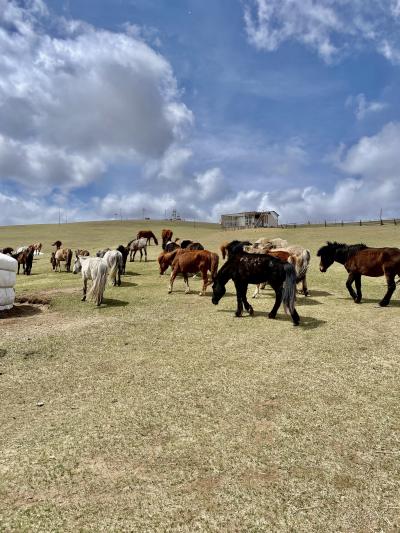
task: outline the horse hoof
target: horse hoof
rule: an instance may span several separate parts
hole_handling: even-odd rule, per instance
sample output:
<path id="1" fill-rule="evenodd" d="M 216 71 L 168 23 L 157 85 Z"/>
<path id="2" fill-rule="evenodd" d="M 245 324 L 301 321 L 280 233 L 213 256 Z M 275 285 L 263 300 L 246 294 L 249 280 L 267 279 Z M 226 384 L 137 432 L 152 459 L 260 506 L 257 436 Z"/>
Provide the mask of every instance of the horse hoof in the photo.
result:
<path id="1" fill-rule="evenodd" d="M 82 302 L 86 301 L 86 298 L 84 297 L 82 298 L 81 299 Z"/>
<path id="2" fill-rule="evenodd" d="M 380 307 L 384 307 L 388 306 L 388 302 L 382 301 L 378 303 L 380 304 L 379 305 Z"/>
<path id="3" fill-rule="evenodd" d="M 277 318 L 276 317 L 276 315 L 272 313 L 269 313 L 268 318 L 273 319 Z"/>
<path id="4" fill-rule="evenodd" d="M 250 316 L 254 316 L 254 310 L 250 305 L 249 311 L 248 311 Z"/>
<path id="5" fill-rule="evenodd" d="M 295 326 L 299 326 L 300 324 L 300 322 L 298 321 L 296 322 L 294 322 L 293 325 Z"/>
<path id="6" fill-rule="evenodd" d="M 235 315 L 237 318 L 241 318 L 242 317 L 242 313 L 240 313 L 236 312 Z"/>

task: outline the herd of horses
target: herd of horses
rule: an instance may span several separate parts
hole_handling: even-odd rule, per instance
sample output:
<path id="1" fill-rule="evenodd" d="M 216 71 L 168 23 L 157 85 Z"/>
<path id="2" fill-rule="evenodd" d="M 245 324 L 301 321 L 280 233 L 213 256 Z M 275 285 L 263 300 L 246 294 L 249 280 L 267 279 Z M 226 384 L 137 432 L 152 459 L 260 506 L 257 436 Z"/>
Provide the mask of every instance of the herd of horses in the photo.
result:
<path id="1" fill-rule="evenodd" d="M 217 305 L 226 292 L 226 283 L 231 279 L 235 285 L 237 302 L 236 317 L 242 316 L 244 308 L 251 316 L 255 312 L 247 299 L 248 284 L 257 285 L 252 298 L 257 297 L 267 283 L 275 292 L 275 302 L 268 316 L 274 319 L 282 302 L 285 312 L 291 316 L 294 326 L 301 322 L 295 307 L 296 292 L 308 297 L 307 273 L 311 258 L 310 250 L 298 245 L 289 245 L 287 240 L 262 238 L 254 242 L 236 240 L 222 243 L 219 249 L 224 263 L 219 270 L 219 254 L 205 249 L 201 243 L 187 239 L 172 239 L 174 233 L 169 229 L 163 229 L 161 239 L 162 251 L 158 257 L 160 276 L 171 268 L 168 292 L 172 294 L 175 278 L 182 274 L 186 287 L 185 293 L 190 292 L 189 277 L 200 274 L 203 282 L 200 295 L 205 295 L 208 286 L 212 284 L 212 304 Z M 335 242 L 328 242 L 317 251 L 320 271 L 325 273 L 335 261 L 343 265 L 348 273 L 346 286 L 355 303 L 360 303 L 362 298 L 361 279 L 362 275 L 374 277 L 386 276 L 387 290 L 379 305 L 383 307 L 388 305 L 396 287 L 396 276 L 400 278 L 400 249 L 394 247 L 372 248 L 362 244 L 349 245 Z M 81 249 L 75 250 L 75 259 L 72 269 L 73 273 L 81 273 L 83 282 L 83 302 L 87 298 L 94 300 L 97 305 L 101 305 L 108 278 L 114 286 L 121 286 L 121 276 L 125 273 L 127 258 L 133 261 L 138 250 L 147 262 L 147 247 L 152 241 L 158 246 L 158 240 L 153 232 L 142 230 L 126 246 L 120 245 L 115 249 L 106 248 L 97 252 L 95 257 L 91 256 L 88 250 Z M 43 246 L 40 242 L 14 250 L 10 248 L 0 249 L 1 253 L 8 253 L 18 261 L 18 269 L 23 264 L 23 273 L 27 275 L 31 273 L 34 254 L 39 254 Z M 51 244 L 56 247 L 50 259 L 54 271 L 61 271 L 61 263 L 65 262 L 65 270 L 70 273 L 73 256 L 72 249 L 63 247 L 61 240 Z M 92 280 L 91 290 L 87 294 L 87 280 Z"/>

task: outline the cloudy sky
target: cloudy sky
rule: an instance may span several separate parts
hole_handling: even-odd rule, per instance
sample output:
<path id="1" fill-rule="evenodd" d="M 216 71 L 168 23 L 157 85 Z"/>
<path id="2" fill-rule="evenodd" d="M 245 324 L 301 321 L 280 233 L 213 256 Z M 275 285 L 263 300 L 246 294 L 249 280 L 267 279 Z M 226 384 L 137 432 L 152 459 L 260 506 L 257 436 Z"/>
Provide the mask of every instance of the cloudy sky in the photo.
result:
<path id="1" fill-rule="evenodd" d="M 217 221 L 221 213 L 258 209 L 274 209 L 280 213 L 282 223 L 378 217 L 381 207 L 386 218 L 400 215 L 400 0 L 0 0 L 0 224 L 58 221 L 59 210 L 71 220 L 108 219 L 117 216 L 162 218 L 176 208 L 183 218 Z"/>

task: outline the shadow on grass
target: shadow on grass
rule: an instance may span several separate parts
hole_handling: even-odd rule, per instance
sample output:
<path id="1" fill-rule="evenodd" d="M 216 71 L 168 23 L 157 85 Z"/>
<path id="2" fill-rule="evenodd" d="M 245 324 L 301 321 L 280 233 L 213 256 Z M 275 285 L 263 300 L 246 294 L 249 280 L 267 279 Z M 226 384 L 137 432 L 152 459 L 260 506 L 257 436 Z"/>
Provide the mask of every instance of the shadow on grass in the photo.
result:
<path id="1" fill-rule="evenodd" d="M 379 303 L 382 299 L 385 293 L 383 293 L 381 298 L 376 299 L 366 298 L 363 297 L 360 304 L 355 304 L 352 298 L 350 297 L 339 297 L 338 300 L 347 301 L 350 303 L 354 303 L 354 306 L 358 305 L 369 304 L 375 304 L 376 307 L 383 309 L 385 309 L 385 307 L 383 307 L 379 306 Z M 393 297 L 387 307 L 400 307 L 400 301 Z"/>
<path id="2" fill-rule="evenodd" d="M 126 273 L 122 275 L 124 276 L 139 276 L 142 274 L 135 272 L 126 272 Z"/>
<path id="3" fill-rule="evenodd" d="M 315 290 L 309 290 L 310 296 L 314 296 L 318 297 L 322 296 L 332 296 L 333 294 L 329 292 L 325 291 Z"/>
<path id="4" fill-rule="evenodd" d="M 299 296 L 296 299 L 296 307 L 299 306 L 307 306 L 322 305 L 322 302 L 313 299 L 308 296 L 309 297 Z"/>
<path id="5" fill-rule="evenodd" d="M 138 284 L 137 283 L 121 280 L 121 287 L 129 287 L 138 286 Z"/>
<path id="6" fill-rule="evenodd" d="M 0 311 L 0 320 L 5 319 L 34 316 L 42 313 L 42 309 L 34 305 L 24 304 L 16 304 L 12 309 L 4 311 Z"/>
<path id="7" fill-rule="evenodd" d="M 283 313 L 283 310 L 280 314 L 278 310 L 277 316 L 273 319 L 269 319 L 269 311 L 260 311 L 254 310 L 254 315 L 250 315 L 245 311 L 243 311 L 243 315 L 239 319 L 252 319 L 259 316 L 266 318 L 270 320 L 278 321 L 287 322 L 292 324 L 292 320 L 290 316 Z M 308 317 L 300 316 L 300 323 L 299 327 L 305 329 L 315 329 L 324 325 L 327 321 L 313 318 L 314 317 Z M 235 316 L 235 309 L 219 309 L 218 312 L 232 314 L 230 315 Z"/>
<path id="8" fill-rule="evenodd" d="M 130 304 L 129 303 L 129 302 L 117 299 L 108 298 L 104 298 L 101 308 L 110 307 L 124 307 Z"/>

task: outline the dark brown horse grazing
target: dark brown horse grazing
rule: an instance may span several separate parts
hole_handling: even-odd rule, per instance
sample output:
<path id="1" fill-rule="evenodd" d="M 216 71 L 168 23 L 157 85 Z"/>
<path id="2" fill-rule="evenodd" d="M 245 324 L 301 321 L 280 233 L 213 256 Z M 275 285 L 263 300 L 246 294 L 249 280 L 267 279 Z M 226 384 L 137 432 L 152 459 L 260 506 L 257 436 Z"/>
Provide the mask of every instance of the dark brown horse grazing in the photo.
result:
<path id="1" fill-rule="evenodd" d="M 56 250 L 60 249 L 62 245 L 62 242 L 58 240 L 55 241 L 55 242 L 50 245 L 52 246 L 56 246 Z"/>
<path id="2" fill-rule="evenodd" d="M 32 246 L 30 246 L 25 250 L 18 253 L 12 253 L 11 256 L 18 261 L 18 269 L 17 273 L 20 274 L 20 265 L 23 264 L 23 274 L 30 275 L 32 267 L 34 254 L 34 250 Z"/>
<path id="3" fill-rule="evenodd" d="M 335 261 L 343 265 L 349 274 L 346 284 L 348 290 L 355 303 L 360 303 L 362 298 L 361 287 L 361 276 L 379 277 L 385 275 L 387 283 L 387 291 L 383 299 L 378 303 L 382 307 L 387 306 L 396 287 L 395 276 L 400 276 L 400 249 L 387 247 L 383 248 L 370 248 L 363 244 L 350 245 L 334 242 L 327 242 L 327 244 L 319 249 L 317 254 L 320 258 L 320 271 L 325 272 Z M 351 287 L 355 282 L 356 292 Z"/>
<path id="4" fill-rule="evenodd" d="M 166 243 L 172 239 L 173 231 L 169 229 L 163 229 L 162 232 L 162 249 L 165 250 Z"/>
<path id="5" fill-rule="evenodd" d="M 146 230 L 142 230 L 138 232 L 137 235 L 136 239 L 145 238 L 147 239 L 147 244 L 150 245 L 150 240 L 153 239 L 155 245 L 158 245 L 158 241 L 156 237 L 152 231 Z"/>
<path id="6" fill-rule="evenodd" d="M 205 295 L 208 284 L 209 284 L 208 275 L 208 271 L 210 271 L 213 282 L 217 274 L 219 258 L 217 254 L 206 250 L 194 251 L 177 250 L 170 253 L 176 255 L 172 263 L 172 271 L 170 279 L 170 283 L 168 292 L 171 293 L 173 288 L 174 281 L 178 274 L 182 274 L 185 282 L 187 286 L 186 293 L 190 292 L 188 281 L 188 276 L 201 272 L 203 281 L 202 289 L 199 295 Z"/>
<path id="7" fill-rule="evenodd" d="M 14 248 L 10 247 L 7 247 L 0 249 L 0 253 L 7 254 L 12 254 L 14 252 Z"/>

